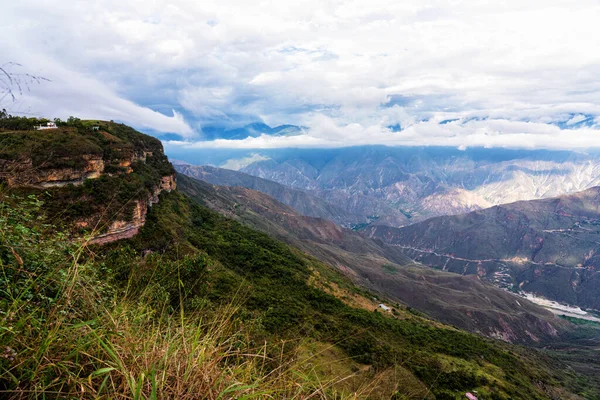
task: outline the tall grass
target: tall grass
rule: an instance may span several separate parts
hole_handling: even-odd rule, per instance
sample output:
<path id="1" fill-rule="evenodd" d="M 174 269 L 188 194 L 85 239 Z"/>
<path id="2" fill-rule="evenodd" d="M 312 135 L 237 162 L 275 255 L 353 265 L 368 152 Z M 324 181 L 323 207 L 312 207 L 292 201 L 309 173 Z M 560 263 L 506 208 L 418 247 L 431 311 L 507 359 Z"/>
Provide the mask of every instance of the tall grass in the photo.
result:
<path id="1" fill-rule="evenodd" d="M 255 344 L 251 336 L 252 326 L 236 317 L 238 306 L 231 304 L 210 310 L 186 311 L 183 307 L 173 311 L 171 299 L 162 295 L 149 283 L 146 287 L 132 291 L 117 288 L 106 281 L 102 265 L 95 263 L 93 255 L 85 244 L 75 244 L 45 226 L 38 225 L 36 214 L 40 204 L 32 200 L 22 203 L 18 211 L 4 204 L 0 211 L 0 265 L 3 286 L 0 293 L 0 397 L 11 399 L 31 398 L 217 399 L 287 398 L 292 399 L 325 398 L 363 398 L 374 388 L 374 384 L 361 385 L 357 392 L 345 391 L 339 384 L 352 376 L 325 376 L 315 372 L 314 357 L 300 357 L 293 351 L 284 350 L 283 341 L 279 354 L 267 350 L 267 343 Z"/>

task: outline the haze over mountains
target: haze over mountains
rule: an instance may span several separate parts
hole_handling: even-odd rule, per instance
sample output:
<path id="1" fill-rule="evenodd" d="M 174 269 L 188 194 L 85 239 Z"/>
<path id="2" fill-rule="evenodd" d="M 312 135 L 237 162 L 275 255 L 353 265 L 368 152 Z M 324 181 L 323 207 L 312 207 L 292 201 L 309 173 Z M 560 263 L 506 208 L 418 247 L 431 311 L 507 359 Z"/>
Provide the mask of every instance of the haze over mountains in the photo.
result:
<path id="1" fill-rule="evenodd" d="M 290 206 L 303 215 L 331 220 L 342 226 L 362 230 L 364 234 L 400 248 L 411 259 L 432 267 L 456 273 L 478 275 L 503 288 L 532 292 L 556 301 L 600 310 L 598 267 L 600 243 L 600 200 L 596 186 L 600 185 L 600 163 L 597 155 L 568 152 L 475 149 L 463 151 L 445 148 L 408 148 L 362 147 L 330 150 L 302 150 L 266 153 L 236 171 L 205 166 L 177 166 L 178 171 L 213 184 L 243 187 L 261 191 Z"/>
<path id="2" fill-rule="evenodd" d="M 356 148 L 278 150 L 237 153 L 231 158 L 218 154 L 204 157 L 205 153 L 200 153 L 205 162 L 218 165 L 228 165 L 235 159 L 248 161 L 237 165 L 239 171 L 307 192 L 346 212 L 353 224 L 359 225 L 368 223 L 398 227 L 408 225 L 434 216 L 458 214 L 514 201 L 544 198 L 577 192 L 600 184 L 600 160 L 595 153 L 587 154 L 563 151 L 544 151 L 489 149 L 476 148 L 463 151 L 451 148 L 425 147 L 394 147 L 369 146 Z M 220 184 L 229 184 L 226 178 Z"/>
<path id="3" fill-rule="evenodd" d="M 257 190 L 270 196 L 284 204 L 288 205 L 303 215 L 322 218 L 335 222 L 341 226 L 347 226 L 361 219 L 360 216 L 347 213 L 345 210 L 318 197 L 301 190 L 291 188 L 287 186 L 271 181 L 236 171 L 208 166 L 198 166 L 175 164 L 177 171 L 183 174 L 215 185 L 236 186 Z"/>

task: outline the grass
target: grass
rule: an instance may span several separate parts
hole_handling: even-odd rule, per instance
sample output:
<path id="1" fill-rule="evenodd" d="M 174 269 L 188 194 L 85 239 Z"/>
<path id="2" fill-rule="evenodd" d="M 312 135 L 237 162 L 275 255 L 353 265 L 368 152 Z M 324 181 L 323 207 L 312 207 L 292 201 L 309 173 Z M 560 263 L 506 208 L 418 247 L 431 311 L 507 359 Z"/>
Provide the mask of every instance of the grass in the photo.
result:
<path id="1" fill-rule="evenodd" d="M 232 303 L 213 308 L 199 308 L 192 312 L 185 310 L 181 289 L 177 309 L 172 308 L 173 301 L 151 282 L 142 287 L 130 280 L 119 293 L 101 278 L 107 271 L 93 261 L 87 246 L 46 239 L 41 230 L 27 227 L 36 212 L 17 213 L 4 205 L 0 219 L 2 227 L 2 275 L 10 280 L 1 293 L 0 342 L 8 355 L 0 360 L 0 388 L 5 398 L 59 397 L 64 398 L 123 398 L 146 399 L 171 398 L 185 399 L 274 398 L 325 398 L 327 393 L 337 397 L 334 385 L 346 377 L 336 376 L 326 380 L 319 374 L 313 374 L 311 363 L 316 356 L 299 358 L 284 350 L 286 343 L 256 343 L 251 339 L 252 324 L 240 319 L 240 307 Z M 30 198 L 28 206 L 35 208 L 41 205 Z M 358 392 L 344 397 L 357 398 Z"/>
<path id="2" fill-rule="evenodd" d="M 325 278 L 332 273 L 314 260 L 306 259 L 281 243 L 197 205 L 177 193 L 169 193 L 152 210 L 143 229 L 135 239 L 96 249 L 69 241 L 40 218 L 44 205 L 33 197 L 2 203 L 0 222 L 3 289 L 1 293 L 0 346 L 10 349 L 10 355 L 0 361 L 0 389 L 9 398 L 47 396 L 89 398 L 198 398 L 200 392 L 205 399 L 256 398 L 450 398 L 475 388 L 495 398 L 547 398 L 532 382 L 544 382 L 544 392 L 561 385 L 549 368 L 512 348 L 408 314 L 402 319 L 363 308 L 349 305 L 318 287 L 341 287 Z"/>

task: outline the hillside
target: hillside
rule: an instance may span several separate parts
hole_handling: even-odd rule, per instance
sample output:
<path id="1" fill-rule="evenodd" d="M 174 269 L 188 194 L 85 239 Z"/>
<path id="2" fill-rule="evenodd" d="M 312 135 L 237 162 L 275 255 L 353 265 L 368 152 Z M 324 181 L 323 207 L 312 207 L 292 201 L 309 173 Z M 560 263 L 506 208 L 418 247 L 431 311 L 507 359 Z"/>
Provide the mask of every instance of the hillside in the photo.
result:
<path id="1" fill-rule="evenodd" d="M 34 193 L 48 201 L 48 214 L 80 233 L 87 232 L 92 235 L 92 241 L 108 242 L 133 236 L 143 226 L 148 207 L 157 202 L 160 192 L 175 190 L 174 169 L 165 156 L 159 140 L 140 133 L 125 125 L 98 121 L 82 121 L 75 119 L 68 124 L 64 122 L 56 129 L 38 131 L 26 129 L 36 122 L 22 118 L 14 117 L 0 121 L 0 181 L 16 192 Z"/>
<path id="2" fill-rule="evenodd" d="M 574 399 L 594 396 L 594 384 L 555 358 L 536 351 L 467 333 L 421 316 L 400 304 L 388 303 L 392 310 L 383 312 L 375 295 L 358 288 L 336 271 L 296 249 L 211 210 L 175 190 L 165 190 L 148 199 L 160 185 L 166 165 L 164 155 L 158 148 L 142 162 L 131 163 L 132 172 L 107 173 L 73 184 L 43 189 L 31 183 L 0 185 L 0 265 L 2 269 L 0 292 L 0 347 L 0 389 L 6 398 L 41 397 L 74 398 L 309 398 L 438 399 L 463 397 L 467 391 L 477 391 L 482 398 L 515 399 Z M 91 243 L 95 228 L 77 224 L 89 209 L 93 218 L 116 218 L 105 211 L 116 200 L 124 206 L 144 200 L 148 206 L 141 225 L 131 237 Z M 135 147 L 135 139 L 153 140 L 119 124 L 104 123 L 104 132 L 131 132 L 131 139 L 119 138 Z M 56 130 L 44 145 L 56 145 L 67 163 L 69 142 Z M 42 133 L 25 131 L 0 132 L 13 143 Z M 29 150 L 13 145 L 11 162 L 28 159 Z M 101 134 L 82 125 L 76 133 L 90 140 Z M 104 161 L 112 146 L 100 140 L 97 155 Z M 127 223 L 137 218 L 134 212 L 118 215 Z M 80 192 L 100 181 L 99 191 Z"/>
<path id="3" fill-rule="evenodd" d="M 358 222 L 367 222 L 368 220 L 359 216 L 353 215 L 315 196 L 309 194 L 301 190 L 294 189 L 278 183 L 246 174 L 241 172 L 208 166 L 176 165 L 175 169 L 182 174 L 213 184 L 227 186 L 235 186 L 249 188 L 266 194 L 272 197 L 278 201 L 291 207 L 303 215 L 331 220 L 342 226 L 349 226 Z"/>
<path id="4" fill-rule="evenodd" d="M 457 273 L 483 276 L 501 286 L 532 292 L 557 301 L 600 310 L 600 188 L 596 187 L 574 194 L 548 199 L 519 202 L 494 207 L 457 216 L 438 217 L 400 229 L 381 226 L 368 228 L 367 232 L 370 236 L 399 247 L 412 258 L 430 266 Z"/>
<path id="5" fill-rule="evenodd" d="M 178 175 L 178 184 L 181 191 L 204 205 L 271 235 L 309 254 L 341 271 L 360 285 L 375 291 L 386 297 L 423 311 L 440 321 L 474 332 L 512 342 L 532 343 L 554 340 L 567 328 L 565 323 L 544 309 L 510 293 L 496 288 L 474 277 L 464 277 L 453 274 L 432 271 L 416 265 L 397 248 L 371 240 L 356 232 L 339 227 L 329 221 L 303 216 L 288 207 L 261 193 L 247 189 L 213 186 Z"/>

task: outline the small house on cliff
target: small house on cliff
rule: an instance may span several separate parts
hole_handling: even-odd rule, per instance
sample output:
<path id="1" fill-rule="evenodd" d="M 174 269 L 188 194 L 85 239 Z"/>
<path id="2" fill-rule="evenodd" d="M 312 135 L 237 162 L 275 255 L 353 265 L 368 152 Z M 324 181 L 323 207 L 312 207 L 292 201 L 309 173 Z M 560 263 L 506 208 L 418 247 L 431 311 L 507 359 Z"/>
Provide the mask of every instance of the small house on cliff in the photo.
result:
<path id="1" fill-rule="evenodd" d="M 34 129 L 37 130 L 58 129 L 56 123 L 52 122 L 48 122 L 45 124 L 41 124 L 37 126 L 34 126 Z"/>

